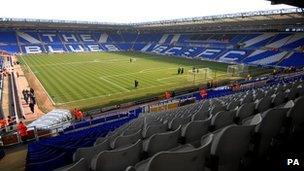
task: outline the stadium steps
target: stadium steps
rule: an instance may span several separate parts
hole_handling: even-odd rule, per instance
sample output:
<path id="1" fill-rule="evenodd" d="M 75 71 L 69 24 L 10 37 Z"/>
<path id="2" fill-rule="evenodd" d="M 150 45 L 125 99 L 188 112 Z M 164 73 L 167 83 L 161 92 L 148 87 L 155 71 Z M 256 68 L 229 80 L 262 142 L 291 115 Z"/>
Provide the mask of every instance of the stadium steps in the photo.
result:
<path id="1" fill-rule="evenodd" d="M 44 51 L 44 52 L 48 52 L 45 46 L 45 42 L 44 44 L 40 34 L 37 34 L 40 42 L 42 42 L 42 44 L 41 44 Z"/>
<path id="2" fill-rule="evenodd" d="M 240 61 L 243 63 L 248 59 L 252 57 L 253 56 L 255 56 L 262 53 L 267 51 L 268 50 L 263 50 L 259 49 L 254 51 L 242 60 Z"/>
<path id="3" fill-rule="evenodd" d="M 20 52 L 22 53 L 22 50 L 19 38 L 17 35 L 16 31 L 15 33 L 16 39 L 17 42 L 16 42 Z"/>
<path id="4" fill-rule="evenodd" d="M 227 50 L 224 50 L 221 52 L 214 58 L 211 60 L 218 60 L 224 55 L 227 53 Z"/>
<path id="5" fill-rule="evenodd" d="M 282 48 L 289 49 L 293 48 L 297 48 L 301 45 L 297 46 L 297 45 L 298 44 L 294 45 L 297 41 L 299 41 L 304 38 L 304 34 L 302 33 L 297 33 L 293 35 L 282 47 Z"/>
<path id="6" fill-rule="evenodd" d="M 131 48 L 132 51 L 139 37 L 139 34 L 137 34 L 135 39 L 134 42 L 131 42 L 132 45 Z"/>
<path id="7" fill-rule="evenodd" d="M 173 38 L 171 39 L 170 44 L 177 43 L 178 42 L 181 35 L 182 34 L 174 34 Z"/>
<path id="8" fill-rule="evenodd" d="M 304 54 L 299 52 L 292 52 L 294 53 L 287 58 L 284 59 L 286 60 L 282 60 L 279 64 L 281 66 L 289 67 L 292 66 L 298 68 L 304 65 Z"/>
<path id="9" fill-rule="evenodd" d="M 252 39 L 250 39 L 244 42 L 245 44 L 244 48 L 246 48 L 254 45 L 269 38 L 273 37 L 277 34 L 275 33 L 265 33 L 263 34 L 258 36 Z"/>
<path id="10" fill-rule="evenodd" d="M 33 44 L 41 44 L 41 41 L 38 40 L 26 33 L 17 31 L 17 36 L 18 36 L 24 39 Z"/>
<path id="11" fill-rule="evenodd" d="M 236 44 L 238 44 L 243 43 L 246 38 L 248 35 L 244 35 Z"/>
<path id="12" fill-rule="evenodd" d="M 266 47 L 268 44 L 274 40 L 275 40 L 276 37 L 280 35 L 278 34 L 276 34 L 276 35 L 269 39 L 269 42 L 268 40 L 264 47 Z"/>
<path id="13" fill-rule="evenodd" d="M 264 47 L 269 48 L 279 48 L 283 46 L 285 44 L 291 39 L 292 39 L 293 35 L 289 35 L 291 36 L 288 36 L 284 38 L 274 42 L 271 41 L 275 39 L 275 37 L 270 41 L 268 42 L 271 44 L 268 44 Z M 280 34 L 276 35 L 279 36 L 279 35 Z M 273 43 L 270 43 L 271 42 Z"/>
<path id="14" fill-rule="evenodd" d="M 211 41 L 212 39 L 212 38 L 216 36 L 216 34 L 213 34 L 209 35 L 209 37 L 204 41 Z"/>
<path id="15" fill-rule="evenodd" d="M 61 36 L 58 35 L 59 38 L 61 43 L 63 46 L 66 52 L 70 52 L 69 51 L 66 46 L 66 45 L 62 39 Z"/>
<path id="16" fill-rule="evenodd" d="M 151 43 L 149 43 L 143 47 L 140 51 L 142 52 L 146 52 L 153 44 Z"/>
<path id="17" fill-rule="evenodd" d="M 284 58 L 285 55 L 289 53 L 285 51 L 281 52 L 267 57 L 264 57 L 264 58 L 249 62 L 250 64 L 261 65 L 271 65 L 275 64 L 283 58 Z"/>
<path id="18" fill-rule="evenodd" d="M 76 32 L 76 35 L 75 35 L 78 40 L 80 40 L 78 43 L 78 45 L 81 45 L 83 47 L 84 51 L 89 51 L 85 49 L 89 49 L 88 48 L 86 45 L 85 47 L 85 43 L 79 35 L 79 32 Z"/>
<path id="19" fill-rule="evenodd" d="M 124 37 L 121 33 L 118 33 L 123 41 L 123 42 L 127 43 L 127 42 Z M 113 44 L 114 44 L 114 43 L 113 42 Z"/>
<path id="20" fill-rule="evenodd" d="M 283 61 L 289 58 L 290 57 L 295 53 L 293 52 L 288 52 L 281 60 L 277 62 L 276 66 L 281 66 L 279 64 Z"/>
<path id="21" fill-rule="evenodd" d="M 161 44 L 165 43 L 165 42 L 169 36 L 169 34 L 163 34 L 163 35 L 159 41 L 158 43 Z"/>
<path id="22" fill-rule="evenodd" d="M 104 33 L 102 33 L 98 41 L 98 43 L 107 43 L 108 38 L 109 38 L 108 34 Z"/>

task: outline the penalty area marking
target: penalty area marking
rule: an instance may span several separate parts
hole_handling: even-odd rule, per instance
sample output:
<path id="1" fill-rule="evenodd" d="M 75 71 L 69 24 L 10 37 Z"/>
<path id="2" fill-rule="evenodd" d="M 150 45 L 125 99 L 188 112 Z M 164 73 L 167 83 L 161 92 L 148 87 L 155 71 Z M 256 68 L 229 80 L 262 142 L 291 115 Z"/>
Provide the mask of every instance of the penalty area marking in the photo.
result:
<path id="1" fill-rule="evenodd" d="M 55 103 L 58 105 L 62 105 L 71 103 L 75 102 L 84 101 L 88 100 L 93 99 L 104 97 L 109 97 L 109 96 L 121 94 L 126 93 L 126 91 L 124 92 L 120 92 L 107 94 L 91 97 L 82 99 L 69 101 L 67 102 L 59 103 Z M 139 86 L 139 89 L 133 90 L 128 90 L 128 92 L 130 92 L 138 90 L 142 90 L 149 89 L 157 87 L 161 87 L 160 88 L 163 86 L 173 85 L 177 83 L 168 83 L 166 84 L 165 84 L 161 86 L 158 85 L 146 87 L 144 88 L 140 88 Z M 126 97 L 128 97 L 127 95 Z"/>
<path id="2" fill-rule="evenodd" d="M 115 86 L 124 90 L 126 90 L 126 92 L 129 92 L 130 90 L 119 85 L 104 78 L 105 77 L 101 77 L 99 78 Z"/>
<path id="3" fill-rule="evenodd" d="M 116 74 L 105 76 L 99 77 L 102 78 L 108 78 L 117 77 L 126 76 L 138 74 L 142 74 L 151 72 L 156 71 L 167 70 L 176 69 L 174 68 L 152 68 L 150 69 L 145 69 L 138 72 L 136 72 L 125 74 Z M 154 70 L 155 69 L 157 70 Z"/>
<path id="4" fill-rule="evenodd" d="M 181 75 L 183 76 L 179 75 L 173 75 L 175 76 L 166 77 L 158 79 L 156 80 L 159 81 L 166 80 L 169 79 L 174 78 L 177 77 L 175 78 L 184 77 L 188 75 Z"/>
<path id="5" fill-rule="evenodd" d="M 58 105 L 62 105 L 75 102 L 83 101 L 93 99 L 104 97 L 108 97 L 113 95 L 125 93 L 123 92 L 116 92 L 118 93 L 113 93 L 101 95 L 87 98 L 76 100 L 74 100 L 66 102 L 60 103 L 55 103 Z"/>
<path id="6" fill-rule="evenodd" d="M 154 71 L 158 71 L 167 70 L 176 69 L 176 67 L 172 68 L 174 67 L 168 68 L 164 68 L 160 67 L 158 68 L 152 68 L 146 69 L 139 71 L 139 73 L 143 73 L 147 71 L 153 72 Z"/>

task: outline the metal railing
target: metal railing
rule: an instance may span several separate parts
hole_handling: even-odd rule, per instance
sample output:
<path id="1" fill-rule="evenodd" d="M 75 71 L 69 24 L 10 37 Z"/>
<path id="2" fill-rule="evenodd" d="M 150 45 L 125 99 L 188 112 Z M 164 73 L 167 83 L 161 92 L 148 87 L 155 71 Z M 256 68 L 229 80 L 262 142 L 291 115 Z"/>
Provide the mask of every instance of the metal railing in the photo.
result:
<path id="1" fill-rule="evenodd" d="M 27 136 L 29 137 L 25 140 L 28 141 L 37 141 L 42 138 L 49 137 L 51 137 L 59 135 L 59 133 L 65 133 L 72 132 L 84 129 L 95 127 L 99 125 L 128 117 L 135 114 L 134 113 L 127 113 L 111 113 L 100 116 L 93 119 L 81 121 L 80 122 L 68 121 L 47 126 L 37 128 L 36 126 L 29 126 L 27 130 L 27 132 L 31 134 L 33 136 Z M 23 142 L 21 137 L 18 131 L 17 130 L 17 125 L 16 124 L 14 125 L 7 126 L 5 127 L 0 129 L 0 133 L 2 133 L 0 136 L 0 146 L 10 146 L 21 143 Z M 112 116 L 120 115 L 124 115 L 122 114 L 127 115 L 124 117 L 119 117 L 115 119 L 107 120 L 105 119 Z M 77 124 L 84 124 L 82 123 L 87 121 L 88 125 L 81 127 L 77 127 Z M 104 122 L 98 122 L 94 124 L 93 122 L 94 120 L 103 119 L 101 118 L 105 118 Z M 7 142 L 5 138 L 15 139 L 15 141 L 11 142 Z M 71 128 L 66 131 L 65 128 Z M 43 132 L 43 134 L 40 133 Z"/>
<path id="2" fill-rule="evenodd" d="M 0 136 L 0 146 L 10 146 L 18 144 L 23 143 L 23 141 L 20 134 L 19 133 L 16 129 L 16 125 L 10 125 L 12 126 L 7 126 L 4 128 L 0 129 L 0 131 L 2 134 Z M 60 129 L 56 128 L 57 129 L 47 130 L 39 130 L 35 127 L 28 127 L 27 131 L 28 133 L 28 135 L 25 141 L 37 141 L 42 138 L 46 137 L 50 137 L 54 136 L 59 135 Z"/>
<path id="3" fill-rule="evenodd" d="M 218 20 L 226 19 L 250 17 L 259 16 L 266 16 L 279 14 L 281 15 L 295 13 L 302 13 L 304 12 L 304 8 L 290 8 L 286 9 L 267 10 L 263 11 L 254 11 L 250 12 L 236 13 L 229 14 L 215 15 L 200 17 L 185 18 L 179 19 L 168 20 L 156 21 L 148 22 L 134 23 L 130 25 L 139 26 L 145 26 L 159 24 L 168 24 L 187 23 L 193 23 L 206 21 L 213 20 L 211 21 Z"/>

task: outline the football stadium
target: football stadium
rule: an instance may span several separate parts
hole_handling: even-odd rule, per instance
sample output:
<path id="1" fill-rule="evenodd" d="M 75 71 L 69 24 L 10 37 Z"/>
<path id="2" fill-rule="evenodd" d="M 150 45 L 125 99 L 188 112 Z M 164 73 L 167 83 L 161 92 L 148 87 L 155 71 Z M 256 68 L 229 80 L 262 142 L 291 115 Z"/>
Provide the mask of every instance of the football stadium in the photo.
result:
<path id="1" fill-rule="evenodd" d="M 304 170 L 304 2 L 295 0 L 253 0 L 247 3 L 245 0 L 213 2 L 209 0 L 198 2 L 195 8 L 191 2 L 183 1 L 182 6 L 163 2 L 163 6 L 147 5 L 152 1 L 141 2 L 134 6 L 133 2 L 116 4 L 106 9 L 99 9 L 100 2 L 89 0 L 87 4 L 78 4 L 68 6 L 54 2 L 58 9 L 49 14 L 45 8 L 51 9 L 52 4 L 45 0 L 39 5 L 27 6 L 22 2 L 6 2 L 17 7 L 15 11 L 0 13 L 0 65 L 1 69 L 0 86 L 0 171 L 24 170 L 29 171 L 170 171 L 209 171 Z M 90 3 L 97 3 L 85 12 L 75 10 L 79 6 L 87 7 Z M 150 17 L 147 13 L 153 9 Z M 17 11 L 24 8 L 28 11 Z"/>

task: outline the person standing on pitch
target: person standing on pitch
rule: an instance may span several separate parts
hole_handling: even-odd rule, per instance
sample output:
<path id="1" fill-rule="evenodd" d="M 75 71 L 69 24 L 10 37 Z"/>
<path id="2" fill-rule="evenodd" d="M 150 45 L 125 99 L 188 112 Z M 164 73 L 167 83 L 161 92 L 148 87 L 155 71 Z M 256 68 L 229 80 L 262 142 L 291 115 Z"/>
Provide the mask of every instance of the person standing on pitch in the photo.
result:
<path id="1" fill-rule="evenodd" d="M 136 79 L 134 82 L 135 89 L 136 88 L 137 88 L 139 83 Z"/>

